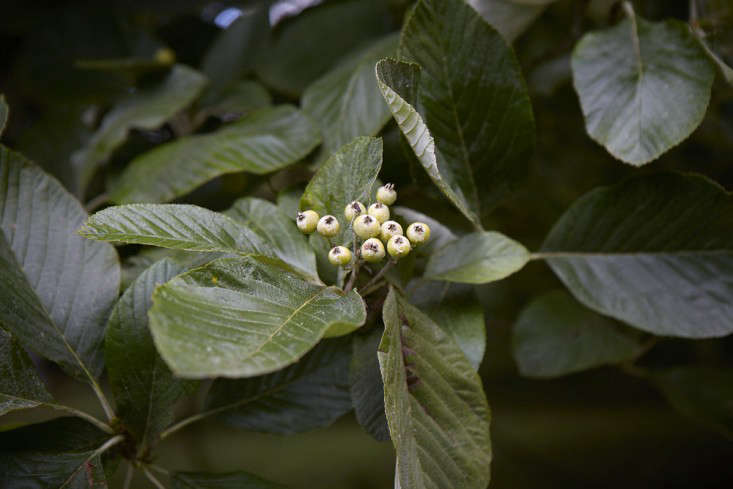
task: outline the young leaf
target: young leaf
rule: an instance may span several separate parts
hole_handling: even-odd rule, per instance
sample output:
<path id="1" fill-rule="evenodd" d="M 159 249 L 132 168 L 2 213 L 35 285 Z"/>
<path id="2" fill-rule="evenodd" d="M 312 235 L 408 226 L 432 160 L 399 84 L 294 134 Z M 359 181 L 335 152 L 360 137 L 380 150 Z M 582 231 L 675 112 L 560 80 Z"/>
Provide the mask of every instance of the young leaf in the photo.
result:
<path id="1" fill-rule="evenodd" d="M 107 208 L 91 216 L 79 231 L 80 236 L 96 240 L 150 245 L 169 248 L 193 251 L 238 253 L 255 251 L 260 243 L 260 238 L 248 229 L 227 216 L 198 206 L 175 204 L 131 204 Z"/>
<path id="2" fill-rule="evenodd" d="M 196 71 L 184 65 L 176 65 L 161 82 L 151 87 L 134 92 L 124 99 L 105 116 L 98 131 L 91 137 L 86 146 L 73 154 L 71 158 L 82 188 L 86 186 L 94 174 L 98 164 L 106 162 L 117 148 L 124 142 L 131 128 L 154 130 L 191 103 L 195 99 L 206 84 L 206 78 Z"/>
<path id="3" fill-rule="evenodd" d="M 471 285 L 415 279 L 409 285 L 407 290 L 410 303 L 417 307 L 430 317 L 448 336 L 452 337 L 477 372 L 483 358 L 486 347 L 486 327 L 483 308 L 476 299 Z"/>
<path id="4" fill-rule="evenodd" d="M 402 32 L 400 54 L 421 67 L 387 60 L 377 64 L 377 77 L 383 94 L 397 122 L 423 166 L 436 184 L 470 221 L 480 228 L 481 207 L 492 208 L 509 193 L 524 175 L 527 160 L 534 146 L 534 124 L 530 102 L 517 60 L 501 36 L 472 9 L 461 0 L 422 0 L 408 17 Z"/>
<path id="5" fill-rule="evenodd" d="M 393 34 L 372 43 L 349 57 L 335 68 L 309 86 L 304 93 L 302 99 L 303 111 L 319 124 L 323 135 L 324 147 L 327 156 L 358 136 L 375 136 L 391 117 L 389 109 L 381 100 L 381 96 L 374 78 L 373 65 L 380 59 L 391 55 L 397 50 L 398 36 Z"/>
<path id="6" fill-rule="evenodd" d="M 9 108 L 5 99 L 4 94 L 0 94 L 0 137 L 3 133 L 9 116 Z"/>
<path id="7" fill-rule="evenodd" d="M 155 288 L 183 272 L 183 268 L 168 259 L 163 259 L 147 269 L 125 292 L 113 310 L 107 328 L 105 347 L 105 356 L 110 383 L 117 402 L 117 413 L 126 428 L 143 447 L 149 445 L 172 420 L 173 415 L 172 408 L 176 401 L 196 387 L 196 383 L 175 378 L 156 351 L 148 326 L 147 312 L 152 304 L 152 294 Z"/>
<path id="8" fill-rule="evenodd" d="M 17 409 L 31 408 L 52 400 L 52 396 L 47 391 L 44 384 L 37 374 L 34 366 L 27 354 L 12 336 L 0 328 L 0 416 Z"/>
<path id="9" fill-rule="evenodd" d="M 324 340 L 296 363 L 286 368 L 267 375 L 246 379 L 216 379 L 209 392 L 204 413 L 220 414 L 220 418 L 227 424 L 252 431 L 283 434 L 294 434 L 329 425 L 353 408 L 349 394 L 348 369 L 351 356 L 351 348 L 349 339 Z"/>
<path id="10" fill-rule="evenodd" d="M 320 135 L 316 126 L 296 108 L 288 105 L 282 105 L 262 109 L 252 112 L 236 122 L 225 126 L 212 133 L 188 136 L 160 146 L 134 159 L 123 173 L 110 195 L 111 200 L 120 203 L 147 202 L 165 202 L 185 194 L 212 179 L 225 174 L 244 171 L 256 174 L 265 174 L 281 169 L 303 158 L 320 143 Z"/>
<path id="11" fill-rule="evenodd" d="M 220 259 L 178 277 L 157 289 L 154 295 L 154 304 L 149 314 L 152 333 L 161 356 L 178 376 L 196 378 L 216 376 L 231 377 L 250 377 L 273 372 L 296 362 L 315 345 L 331 326 L 358 327 L 365 322 L 365 305 L 356 292 L 344 295 L 340 290 L 307 282 L 278 260 L 252 256 L 252 257 Z"/>
<path id="12" fill-rule="evenodd" d="M 426 266 L 424 275 L 426 279 L 479 284 L 502 279 L 520 270 L 529 261 L 529 252 L 520 244 L 497 232 L 476 232 L 464 236 L 455 241 L 451 242 L 434 252 L 430 257 Z"/>
<path id="13" fill-rule="evenodd" d="M 244 472 L 217 473 L 189 472 L 177 472 L 172 476 L 173 489 L 285 489 L 285 486 L 264 480 L 257 476 Z"/>
<path id="14" fill-rule="evenodd" d="M 486 21 L 500 32 L 508 42 L 512 42 L 524 32 L 542 13 L 549 4 L 556 0 L 467 0 L 467 3 L 475 9 Z"/>
<path id="15" fill-rule="evenodd" d="M 428 317 L 409 304 L 392 289 L 383 308 L 385 328 L 378 355 L 385 388 L 385 406 L 390 433 L 397 453 L 397 477 L 401 488 L 440 488 L 483 489 L 489 484 L 491 453 L 489 426 L 490 411 L 482 388 L 481 380 L 457 345 Z"/>
<path id="16" fill-rule="evenodd" d="M 720 433 L 729 439 L 733 439 L 733 371 L 729 368 L 716 368 L 697 366 L 677 367 L 649 372 L 650 378 L 660 389 L 673 407 L 681 413 L 702 424 Z"/>
<path id="17" fill-rule="evenodd" d="M 349 372 L 351 386 L 350 391 L 357 421 L 368 433 L 378 441 L 386 441 L 390 439 L 385 411 L 384 398 L 384 385 L 379 368 L 377 353 L 382 334 L 381 328 L 375 328 L 365 335 L 353 334 L 353 354 Z"/>
<path id="18" fill-rule="evenodd" d="M 609 187 L 593 190 L 576 201 L 555 224 L 537 257 L 546 259 L 553 270 L 582 304 L 602 314 L 610 316 L 653 334 L 694 338 L 717 337 L 733 333 L 733 232 L 733 196 L 713 182 L 701 176 L 672 173 L 663 173 L 642 177 Z"/>
<path id="19" fill-rule="evenodd" d="M 300 205 L 301 210 L 312 209 L 320 215 L 330 214 L 336 217 L 342 223 L 340 236 L 334 240 L 341 242 L 345 242 L 347 234 L 350 240 L 350 228 L 345 221 L 343 212 L 347 204 L 355 200 L 366 202 L 370 201 L 372 197 L 370 193 L 382 165 L 382 142 L 381 138 L 365 137 L 359 137 L 342 147 L 329 158 L 319 169 L 308 184 L 301 198 Z"/>
<path id="20" fill-rule="evenodd" d="M 225 214 L 245 226 L 260 238 L 261 245 L 257 247 L 255 251 L 263 255 L 279 258 L 308 277 L 318 281 L 318 274 L 316 268 L 316 258 L 313 249 L 309 246 L 305 237 L 297 228 L 292 218 L 284 214 L 275 204 L 261 199 L 249 197 L 237 200 Z"/>
<path id="21" fill-rule="evenodd" d="M 638 334 L 623 328 L 614 321 L 583 307 L 567 292 L 560 290 L 545 294 L 535 300 L 523 310 L 513 330 L 513 353 L 521 374 L 528 377 L 556 377 L 607 364 L 621 363 L 633 359 L 642 352 L 644 347 Z"/>
<path id="22" fill-rule="evenodd" d="M 119 289 L 119 265 L 115 249 L 110 244 L 91 242 L 80 237 L 74 232 L 87 217 L 81 205 L 57 182 L 19 154 L 0 146 L 0 268 L 3 278 L 0 282 L 0 324 L 7 329 L 26 347 L 60 364 L 70 373 L 81 379 L 92 380 L 102 372 L 102 344 L 105 324 Z"/>
<path id="23" fill-rule="evenodd" d="M 685 23 L 675 20 L 652 23 L 636 16 L 629 6 L 627 10 L 628 18 L 612 28 L 587 34 L 576 45 L 571 59 L 574 84 L 580 99 L 588 134 L 617 158 L 635 166 L 640 166 L 653 160 L 689 136 L 702 120 L 707 108 L 715 70 Z"/>

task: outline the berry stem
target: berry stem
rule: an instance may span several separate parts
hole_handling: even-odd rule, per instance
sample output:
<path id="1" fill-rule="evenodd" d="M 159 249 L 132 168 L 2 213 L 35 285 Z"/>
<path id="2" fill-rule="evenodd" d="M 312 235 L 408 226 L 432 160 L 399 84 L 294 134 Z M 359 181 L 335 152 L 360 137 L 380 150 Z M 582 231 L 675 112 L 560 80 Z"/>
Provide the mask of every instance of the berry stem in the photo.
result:
<path id="1" fill-rule="evenodd" d="M 360 260 L 356 257 L 354 265 L 352 269 L 350 278 L 344 290 L 345 293 L 349 293 L 352 289 L 354 285 L 359 272 Z"/>
<path id="2" fill-rule="evenodd" d="M 395 260 L 390 260 L 364 287 L 362 290 L 366 291 L 378 281 L 396 262 Z"/>

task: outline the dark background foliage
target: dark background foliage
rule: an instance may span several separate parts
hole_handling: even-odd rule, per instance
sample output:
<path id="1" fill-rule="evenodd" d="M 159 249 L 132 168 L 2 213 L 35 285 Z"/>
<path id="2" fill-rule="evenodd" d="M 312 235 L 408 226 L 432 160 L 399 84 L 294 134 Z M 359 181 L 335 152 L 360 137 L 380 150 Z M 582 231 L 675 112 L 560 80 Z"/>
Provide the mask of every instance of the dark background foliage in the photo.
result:
<path id="1" fill-rule="evenodd" d="M 0 86 L 13 112 L 3 142 L 27 155 L 75 191 L 75 176 L 69 166 L 70 155 L 88 139 L 107 110 L 135 84 L 157 79 L 161 72 L 87 69 L 79 61 L 112 58 L 152 59 L 161 48 L 171 48 L 179 62 L 201 69 L 203 63 L 211 77 L 252 78 L 262 80 L 277 101 L 297 103 L 303 88 L 364 42 L 399 29 L 409 2 L 401 0 L 330 1 L 279 23 L 269 44 L 242 52 L 239 44 L 210 53 L 211 44 L 221 38 L 225 9 L 252 9 L 262 2 L 131 1 L 3 1 L 0 18 Z M 520 377 L 511 354 L 511 330 L 520 311 L 538 294 L 562 286 L 544 263 L 532 262 L 523 271 L 503 281 L 476 287 L 487 319 L 487 350 L 480 371 L 493 412 L 492 435 L 494 450 L 492 488 L 580 487 L 729 487 L 733 484 L 732 441 L 694 420 L 680 415 L 650 383 L 614 367 L 604 367 L 554 380 L 531 380 Z M 531 93 L 537 132 L 537 148 L 529 164 L 529 177 L 510 200 L 500 205 L 488 218 L 487 227 L 517 238 L 530 249 L 537 249 L 554 222 L 575 199 L 592 188 L 665 168 L 699 172 L 733 190 L 733 90 L 718 77 L 704 121 L 691 137 L 651 164 L 639 169 L 620 163 L 587 136 L 578 100 L 570 79 L 569 52 L 585 31 L 611 24 L 621 15 L 614 1 L 560 0 L 551 5 L 514 44 Z M 331 427 L 291 437 L 245 433 L 208 420 L 165 442 L 160 464 L 181 469 L 224 470 L 246 469 L 297 488 L 330 487 L 368 488 L 391 487 L 393 474 L 393 447 L 367 437 L 350 414 Z M 446 222 L 467 224 L 436 190 L 401 145 L 398 128 L 391 121 L 383 132 L 386 156 L 381 179 L 398 184 L 401 205 L 412 207 Z M 276 191 L 308 180 L 311 162 L 306 161 L 269 177 L 238 173 L 218 178 L 180 200 L 222 210 L 238 197 L 248 194 L 274 199 Z M 662 339 L 644 358 L 644 367 L 697 365 L 733 367 L 733 339 L 709 340 Z M 92 201 L 134 156 L 173 137 L 181 130 L 174 121 L 155 131 L 134 131 L 80 198 Z M 63 377 L 52 364 L 42 363 L 44 378 L 59 401 L 95 409 L 85 387 Z M 650 20 L 688 17 L 688 1 L 642 0 L 634 3 L 638 13 Z M 717 52 L 733 56 L 732 7 L 708 18 Z M 311 29 L 306 22 L 315 10 L 328 8 L 337 12 L 326 25 Z M 51 413 L 37 411 L 4 417 L 3 426 L 44 418 Z M 211 117 L 203 122 L 202 131 L 213 131 L 220 123 Z M 122 255 L 134 253 L 135 247 L 124 247 Z"/>

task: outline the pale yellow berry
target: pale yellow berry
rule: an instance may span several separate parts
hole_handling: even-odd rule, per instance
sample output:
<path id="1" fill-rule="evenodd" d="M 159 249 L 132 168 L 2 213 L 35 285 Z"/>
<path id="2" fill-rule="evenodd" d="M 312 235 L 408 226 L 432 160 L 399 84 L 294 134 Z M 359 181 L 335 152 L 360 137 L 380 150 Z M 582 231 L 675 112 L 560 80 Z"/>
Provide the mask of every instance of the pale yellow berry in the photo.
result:
<path id="1" fill-rule="evenodd" d="M 385 254 L 385 249 L 383 243 L 379 239 L 375 238 L 368 238 L 361 246 L 361 255 L 363 259 L 367 262 L 379 262 L 384 258 Z"/>
<path id="2" fill-rule="evenodd" d="M 166 47 L 162 47 L 164 48 L 160 48 L 155 52 L 154 57 L 157 62 L 161 64 L 167 65 L 171 65 L 175 62 L 176 58 L 174 51 Z"/>
<path id="3" fill-rule="evenodd" d="M 353 226 L 354 231 L 357 236 L 363 239 L 372 238 L 378 236 L 380 233 L 380 225 L 377 219 L 367 214 L 362 214 L 355 219 Z"/>
<path id="4" fill-rule="evenodd" d="M 389 220 L 382 223 L 381 228 L 381 232 L 380 236 L 383 241 L 388 241 L 391 237 L 399 235 L 403 235 L 403 230 L 400 224 L 395 221 Z"/>
<path id="5" fill-rule="evenodd" d="M 340 224 L 334 216 L 330 215 L 323 216 L 318 222 L 317 227 L 318 233 L 326 237 L 332 237 L 337 235 L 340 229 Z"/>
<path id="6" fill-rule="evenodd" d="M 368 214 L 377 219 L 381 223 L 389 220 L 390 214 L 389 207 L 379 202 L 369 205 Z"/>
<path id="7" fill-rule="evenodd" d="M 376 200 L 381 203 L 387 205 L 392 205 L 396 200 L 397 194 L 394 188 L 394 184 L 389 183 L 385 185 L 378 188 L 376 195 Z"/>
<path id="8" fill-rule="evenodd" d="M 393 258 L 398 259 L 408 255 L 411 250 L 411 245 L 408 239 L 403 236 L 395 235 L 390 238 L 387 245 L 387 251 Z"/>
<path id="9" fill-rule="evenodd" d="M 352 252 L 347 248 L 343 246 L 336 246 L 329 251 L 328 258 L 330 263 L 337 266 L 344 266 L 350 263 L 352 258 Z"/>
<path id="10" fill-rule="evenodd" d="M 362 214 L 366 213 L 366 208 L 361 202 L 353 201 L 347 205 L 344 210 L 344 215 L 347 221 L 350 222 L 356 217 Z"/>
<path id="11" fill-rule="evenodd" d="M 311 210 L 307 210 L 302 212 L 298 212 L 296 216 L 296 224 L 300 231 L 306 234 L 311 234 L 316 230 L 319 219 L 319 215 L 315 211 Z"/>
<path id="12" fill-rule="evenodd" d="M 420 222 L 416 222 L 409 225 L 406 232 L 406 236 L 414 246 L 417 246 L 424 243 L 429 239 L 430 235 L 430 229 L 428 225 L 424 223 Z"/>

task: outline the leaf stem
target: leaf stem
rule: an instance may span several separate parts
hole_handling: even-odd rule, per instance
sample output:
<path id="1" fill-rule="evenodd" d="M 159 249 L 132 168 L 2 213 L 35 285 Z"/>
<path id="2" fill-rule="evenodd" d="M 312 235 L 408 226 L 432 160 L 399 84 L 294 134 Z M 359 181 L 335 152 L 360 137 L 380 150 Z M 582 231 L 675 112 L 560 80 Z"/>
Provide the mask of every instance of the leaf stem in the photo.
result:
<path id="1" fill-rule="evenodd" d="M 164 475 L 169 476 L 170 472 L 166 469 L 162 467 L 155 464 L 150 463 L 150 464 L 146 465 L 151 469 Z"/>
<path id="2" fill-rule="evenodd" d="M 87 213 L 91 213 L 100 207 L 104 204 L 108 202 L 109 198 L 109 194 L 105 192 L 98 195 L 87 202 L 85 206 Z"/>
<path id="3" fill-rule="evenodd" d="M 125 477 L 123 487 L 123 489 L 129 489 L 130 487 L 134 472 L 134 468 L 132 464 L 128 462 L 128 468 Z"/>
<path id="4" fill-rule="evenodd" d="M 387 281 L 383 280 L 368 288 L 363 288 L 360 292 L 360 296 L 365 297 L 374 292 L 378 290 L 384 286 L 387 285 Z"/>
<path id="5" fill-rule="evenodd" d="M 69 476 L 59 488 L 62 489 L 66 487 L 76 476 L 80 470 L 94 458 L 100 455 L 112 447 L 124 440 L 124 435 L 116 435 L 108 440 L 102 445 L 91 453 Z"/>
<path id="6" fill-rule="evenodd" d="M 633 7 L 629 1 L 625 1 L 622 3 L 624 12 L 629 19 L 631 24 L 632 30 L 632 39 L 637 60 L 637 64 L 640 76 L 643 72 L 643 64 L 641 55 L 638 29 L 636 15 L 634 11 Z"/>
<path id="7" fill-rule="evenodd" d="M 91 385 L 109 421 L 113 420 L 115 417 L 114 411 L 99 384 L 94 377 L 89 374 Z"/>
<path id="8" fill-rule="evenodd" d="M 185 418 L 178 422 L 172 425 L 163 431 L 160 435 L 160 439 L 162 440 L 190 424 L 205 418 L 209 416 L 213 412 L 209 411 L 205 411 Z"/>
<path id="9" fill-rule="evenodd" d="M 150 481 L 154 485 L 159 489 L 166 489 L 164 485 L 150 472 L 146 466 L 143 466 L 142 469 L 145 475 Z"/>
<path id="10" fill-rule="evenodd" d="M 109 434 L 114 434 L 114 431 L 111 426 L 106 423 L 87 413 L 68 406 L 50 403 L 46 403 L 45 406 L 49 407 L 56 410 L 63 411 L 78 417 L 86 420 L 93 424 L 103 431 Z"/>

